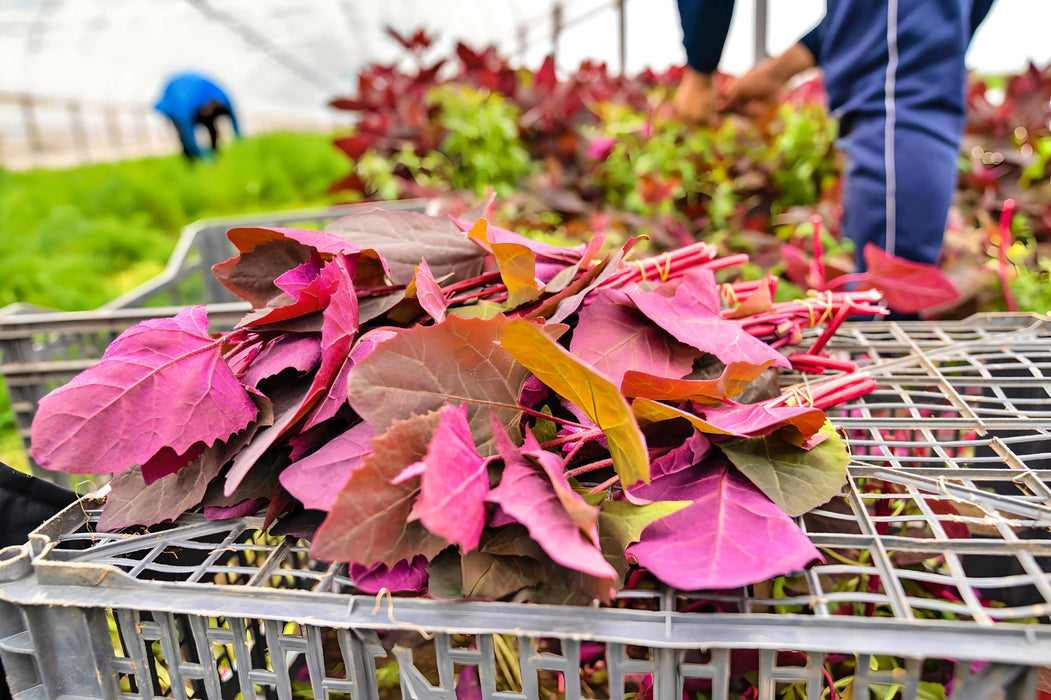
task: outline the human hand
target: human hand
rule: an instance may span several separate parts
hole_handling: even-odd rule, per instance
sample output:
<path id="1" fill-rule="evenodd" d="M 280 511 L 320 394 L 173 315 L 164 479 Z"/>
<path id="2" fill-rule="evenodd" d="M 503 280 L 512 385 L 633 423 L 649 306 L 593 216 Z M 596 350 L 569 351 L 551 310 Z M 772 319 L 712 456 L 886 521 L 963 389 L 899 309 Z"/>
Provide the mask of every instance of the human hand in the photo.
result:
<path id="1" fill-rule="evenodd" d="M 731 83 L 725 98 L 725 105 L 727 109 L 753 115 L 766 110 L 777 101 L 779 94 L 785 83 L 777 71 L 776 59 L 768 58 L 755 66 L 745 74 Z"/>
<path id="2" fill-rule="evenodd" d="M 802 42 L 798 42 L 778 56 L 765 59 L 731 85 L 726 98 L 726 108 L 732 110 L 754 115 L 770 108 L 777 100 L 782 89 L 793 76 L 816 65 L 814 57 Z"/>
<path id="3" fill-rule="evenodd" d="M 683 76 L 677 89 L 672 104 L 674 113 L 671 117 L 691 125 L 701 125 L 710 123 L 716 110 L 716 98 L 717 94 L 712 75 L 698 72 L 688 67 L 684 71 Z"/>

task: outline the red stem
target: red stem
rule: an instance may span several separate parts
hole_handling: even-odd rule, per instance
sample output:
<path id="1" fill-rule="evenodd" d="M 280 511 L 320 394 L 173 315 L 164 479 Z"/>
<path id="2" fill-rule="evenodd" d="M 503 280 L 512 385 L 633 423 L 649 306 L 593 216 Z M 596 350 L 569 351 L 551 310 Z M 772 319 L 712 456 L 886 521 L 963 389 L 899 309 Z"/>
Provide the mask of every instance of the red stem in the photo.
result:
<path id="1" fill-rule="evenodd" d="M 809 350 L 809 354 L 818 355 L 838 328 L 846 319 L 853 308 L 852 303 L 848 300 L 838 310 L 830 323 L 828 323 L 825 329 Z"/>
<path id="2" fill-rule="evenodd" d="M 581 432 L 570 435 L 565 435 L 540 444 L 541 447 L 545 449 L 558 446 L 579 440 L 585 441 L 597 438 L 605 433 L 599 428 L 587 428 Z M 542 416 L 547 419 L 557 420 L 552 417 L 545 414 Z M 563 421 L 568 425 L 578 425 Z"/>
<path id="3" fill-rule="evenodd" d="M 594 462 L 572 469 L 568 470 L 564 473 L 567 478 L 573 478 L 582 474 L 583 474 L 612 466 L 613 462 L 612 457 Z"/>

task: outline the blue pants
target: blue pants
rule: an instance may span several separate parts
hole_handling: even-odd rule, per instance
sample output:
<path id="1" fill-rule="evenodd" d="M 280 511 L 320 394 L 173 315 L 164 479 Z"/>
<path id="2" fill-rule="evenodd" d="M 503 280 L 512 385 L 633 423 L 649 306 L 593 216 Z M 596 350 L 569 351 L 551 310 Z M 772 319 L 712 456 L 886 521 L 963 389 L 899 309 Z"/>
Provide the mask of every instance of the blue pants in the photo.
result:
<path id="1" fill-rule="evenodd" d="M 966 77 L 964 55 L 972 34 L 988 12 L 994 0 L 827 0 L 827 13 L 819 25 L 801 40 L 822 68 L 832 113 L 840 120 L 840 145 L 849 159 L 844 186 L 844 234 L 856 243 L 858 268 L 864 270 L 863 247 L 870 242 L 900 257 L 933 265 L 938 258 L 956 180 L 958 152 L 964 124 Z M 734 7 L 734 0 L 677 0 L 688 64 L 700 72 L 713 72 L 720 58 Z"/>
<path id="2" fill-rule="evenodd" d="M 990 7 L 992 0 L 827 0 L 827 12 L 820 28 L 821 39 L 818 60 L 822 69 L 832 112 L 840 121 L 840 144 L 848 159 L 844 188 L 843 233 L 855 243 L 859 270 L 865 270 L 862 249 L 870 242 L 899 257 L 934 265 L 940 252 L 948 213 L 956 183 L 960 142 L 964 126 L 966 79 L 964 56 L 974 30 Z"/>

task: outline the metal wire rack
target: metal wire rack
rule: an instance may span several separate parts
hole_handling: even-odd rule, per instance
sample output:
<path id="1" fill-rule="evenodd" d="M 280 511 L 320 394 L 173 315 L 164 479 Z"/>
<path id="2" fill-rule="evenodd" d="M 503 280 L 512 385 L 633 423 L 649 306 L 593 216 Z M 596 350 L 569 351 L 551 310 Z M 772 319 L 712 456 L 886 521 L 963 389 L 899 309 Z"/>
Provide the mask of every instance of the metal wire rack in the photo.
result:
<path id="1" fill-rule="evenodd" d="M 845 324 L 828 347 L 859 362 L 878 380 L 878 391 L 829 412 L 853 452 L 842 494 L 799 520 L 824 557 L 805 571 L 739 590 L 685 592 L 656 587 L 625 591 L 611 606 L 602 608 L 442 601 L 360 594 L 344 566 L 313 561 L 304 540 L 262 534 L 260 517 L 216 522 L 196 515 L 147 531 L 96 532 L 100 501 L 83 500 L 41 528 L 26 547 L 0 551 L 0 655 L 24 687 L 54 698 L 62 687 L 77 687 L 85 697 L 278 697 L 387 697 L 400 691 L 403 697 L 450 700 L 461 695 L 497 700 L 628 696 L 639 692 L 666 700 L 679 700 L 684 689 L 700 698 L 820 698 L 849 692 L 854 697 L 920 698 L 936 682 L 960 698 L 1036 698 L 1039 667 L 1051 665 L 1051 415 L 1051 326 L 1043 316 L 995 316 L 936 326 L 928 323 Z M 37 661 L 55 653 L 84 661 L 57 669 Z"/>

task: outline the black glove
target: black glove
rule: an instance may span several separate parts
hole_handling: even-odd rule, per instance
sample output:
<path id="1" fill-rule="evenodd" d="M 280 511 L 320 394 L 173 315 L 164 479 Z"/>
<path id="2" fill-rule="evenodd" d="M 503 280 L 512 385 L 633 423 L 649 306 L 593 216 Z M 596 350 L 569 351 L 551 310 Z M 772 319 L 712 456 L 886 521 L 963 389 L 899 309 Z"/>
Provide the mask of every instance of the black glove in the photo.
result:
<path id="1" fill-rule="evenodd" d="M 17 471 L 0 462 L 0 547 L 24 544 L 30 532 L 74 501 L 76 497 L 73 492 L 41 479 Z"/>

